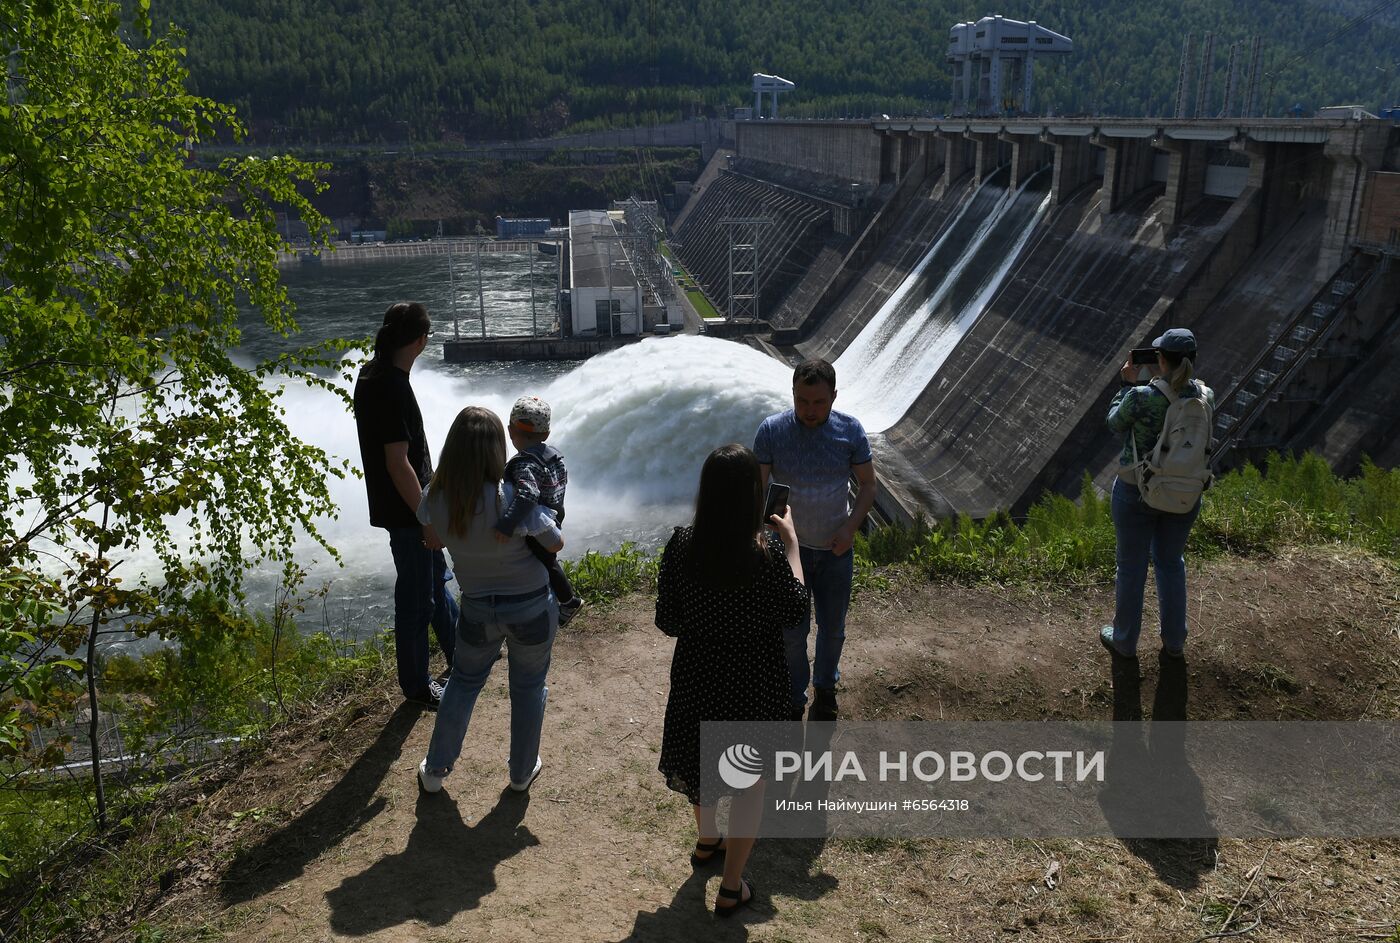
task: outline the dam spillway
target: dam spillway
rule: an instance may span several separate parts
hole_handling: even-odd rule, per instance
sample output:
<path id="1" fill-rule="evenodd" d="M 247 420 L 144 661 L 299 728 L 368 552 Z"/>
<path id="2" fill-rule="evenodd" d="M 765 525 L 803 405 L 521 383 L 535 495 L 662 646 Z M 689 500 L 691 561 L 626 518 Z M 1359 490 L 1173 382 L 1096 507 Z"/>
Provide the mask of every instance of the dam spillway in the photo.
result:
<path id="1" fill-rule="evenodd" d="M 1048 192 L 1029 181 L 1018 190 L 1008 190 L 993 179 L 983 184 L 940 239 L 863 330 L 836 360 L 837 371 L 855 380 L 847 383 L 843 405 L 861 417 L 869 431 L 880 432 L 895 425 L 942 366 L 950 353 L 985 309 L 990 296 L 996 292 L 1048 205 Z"/>
<path id="2" fill-rule="evenodd" d="M 1400 301 L 1395 265 L 1400 224 L 1384 198 L 1400 178 L 1400 130 L 1379 121 L 1342 119 L 1181 121 L 1033 120 L 1009 123 L 960 121 L 739 122 L 735 156 L 754 201 L 771 171 L 773 194 L 801 195 L 829 210 L 819 225 L 807 227 L 803 248 L 771 246 L 783 287 L 767 299 L 771 348 L 791 359 L 819 355 L 836 362 L 843 406 L 879 430 L 886 498 L 904 509 L 984 515 L 999 509 L 1022 510 L 1046 489 L 1073 493 L 1086 473 L 1106 484 L 1116 452 L 1102 422 L 1126 352 L 1173 324 L 1192 327 L 1201 342 L 1201 373 L 1221 397 L 1249 403 L 1252 390 L 1266 391 L 1265 403 L 1249 405 L 1253 433 L 1230 440 L 1239 457 L 1261 458 L 1267 449 L 1319 448 L 1342 470 L 1364 453 L 1393 465 L 1400 418 L 1391 372 L 1364 367 L 1395 345 Z M 1341 301 L 1325 341 L 1297 342 L 1310 331 L 1299 313 L 1328 299 Z M 1360 253 L 1376 260 L 1358 286 L 1339 274 Z M 862 199 L 840 201 L 835 195 L 859 191 Z"/>

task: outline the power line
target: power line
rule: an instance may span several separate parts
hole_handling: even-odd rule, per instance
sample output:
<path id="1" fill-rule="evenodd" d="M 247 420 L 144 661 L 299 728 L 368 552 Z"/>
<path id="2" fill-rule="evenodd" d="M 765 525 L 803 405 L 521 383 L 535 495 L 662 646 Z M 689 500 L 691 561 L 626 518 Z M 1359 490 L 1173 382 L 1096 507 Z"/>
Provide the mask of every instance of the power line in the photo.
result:
<path id="1" fill-rule="evenodd" d="M 1268 102 L 1266 102 L 1266 111 L 1273 99 L 1277 78 L 1281 72 L 1314 54 L 1318 51 L 1362 24 L 1400 3 L 1400 0 L 1385 0 L 1368 12 L 1358 15 L 1307 50 L 1287 60 L 1275 70 L 1269 73 L 1270 79 Z"/>

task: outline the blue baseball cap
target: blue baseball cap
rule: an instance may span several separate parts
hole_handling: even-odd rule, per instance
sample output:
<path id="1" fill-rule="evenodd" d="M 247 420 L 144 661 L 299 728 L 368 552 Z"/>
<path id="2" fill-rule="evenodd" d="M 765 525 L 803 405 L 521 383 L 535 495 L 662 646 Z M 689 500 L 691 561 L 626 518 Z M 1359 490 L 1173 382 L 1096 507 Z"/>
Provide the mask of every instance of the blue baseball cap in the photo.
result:
<path id="1" fill-rule="evenodd" d="M 1166 331 L 1152 342 L 1152 347 L 1163 351 L 1182 354 L 1195 354 L 1197 350 L 1197 344 L 1193 332 L 1184 328 L 1173 328 Z"/>

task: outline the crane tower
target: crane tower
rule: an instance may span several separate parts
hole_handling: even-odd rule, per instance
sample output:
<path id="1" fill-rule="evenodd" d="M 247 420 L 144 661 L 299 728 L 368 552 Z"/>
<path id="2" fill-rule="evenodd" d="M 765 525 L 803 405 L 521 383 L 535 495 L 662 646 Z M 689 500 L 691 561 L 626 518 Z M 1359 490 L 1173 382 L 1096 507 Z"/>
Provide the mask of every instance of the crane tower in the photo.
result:
<path id="1" fill-rule="evenodd" d="M 1032 21 L 1024 22 L 996 15 L 984 17 L 976 22 L 959 23 L 950 30 L 947 61 L 953 64 L 953 115 L 986 116 L 1029 111 L 1032 107 L 1034 62 L 1039 56 L 1069 54 L 1073 48 L 1073 41 Z"/>

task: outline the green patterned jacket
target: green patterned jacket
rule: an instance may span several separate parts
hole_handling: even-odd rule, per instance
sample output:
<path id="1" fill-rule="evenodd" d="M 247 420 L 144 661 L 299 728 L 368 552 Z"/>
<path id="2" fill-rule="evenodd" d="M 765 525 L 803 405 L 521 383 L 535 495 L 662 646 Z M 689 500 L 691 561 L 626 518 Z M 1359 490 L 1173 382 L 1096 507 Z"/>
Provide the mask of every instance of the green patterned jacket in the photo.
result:
<path id="1" fill-rule="evenodd" d="M 1132 443 L 1135 437 L 1139 459 L 1143 458 L 1153 449 L 1160 434 L 1170 404 L 1166 396 L 1150 385 L 1124 386 L 1113 398 L 1106 421 L 1110 430 L 1123 435 L 1123 444 L 1119 461 L 1121 467 L 1131 466 L 1133 462 Z M 1198 380 L 1192 380 L 1182 395 L 1188 397 L 1204 396 L 1214 411 L 1215 405 L 1215 393 Z"/>

